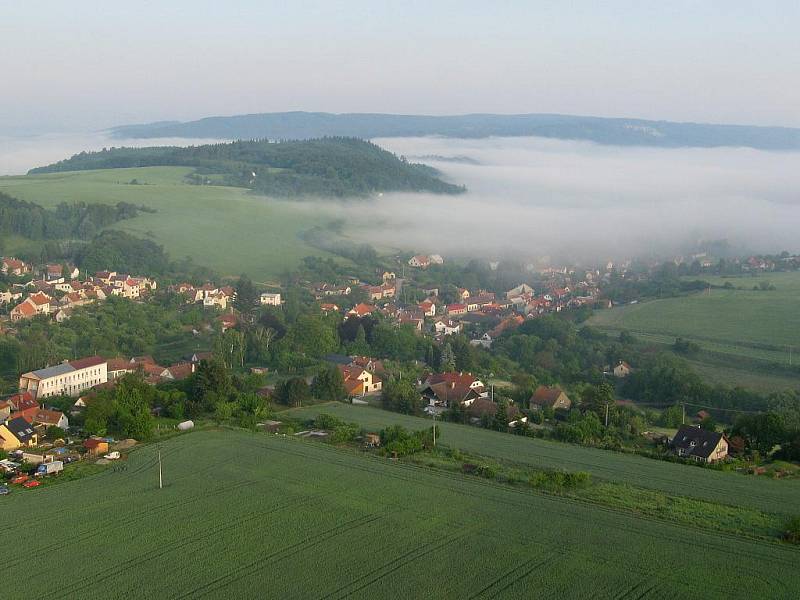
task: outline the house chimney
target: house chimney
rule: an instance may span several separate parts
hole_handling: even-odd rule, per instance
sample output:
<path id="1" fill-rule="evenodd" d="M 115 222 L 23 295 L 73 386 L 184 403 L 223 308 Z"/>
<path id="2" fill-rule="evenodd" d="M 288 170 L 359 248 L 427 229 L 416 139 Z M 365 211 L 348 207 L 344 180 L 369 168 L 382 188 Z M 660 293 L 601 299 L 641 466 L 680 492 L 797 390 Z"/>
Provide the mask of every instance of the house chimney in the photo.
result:
<path id="1" fill-rule="evenodd" d="M 451 381 L 450 384 L 450 388 L 453 389 L 455 388 L 455 381 Z"/>

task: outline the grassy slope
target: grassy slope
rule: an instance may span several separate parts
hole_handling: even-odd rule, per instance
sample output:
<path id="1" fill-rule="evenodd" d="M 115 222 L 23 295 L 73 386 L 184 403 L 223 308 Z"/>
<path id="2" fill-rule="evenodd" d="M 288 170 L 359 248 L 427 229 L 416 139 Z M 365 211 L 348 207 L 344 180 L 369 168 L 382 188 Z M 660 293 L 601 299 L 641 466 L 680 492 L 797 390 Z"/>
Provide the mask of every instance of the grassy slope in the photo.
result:
<path id="1" fill-rule="evenodd" d="M 306 245 L 296 237 L 297 232 L 321 222 L 301 204 L 295 205 L 249 194 L 243 189 L 212 186 L 195 186 L 182 183 L 182 177 L 193 169 L 181 167 L 151 167 L 138 169 L 120 169 L 28 176 L 0 177 L 0 189 L 9 194 L 50 208 L 62 201 L 72 202 L 77 201 L 113 203 L 124 201 L 155 207 L 159 212 L 152 214 L 143 213 L 135 219 L 119 223 L 117 227 L 141 235 L 151 235 L 155 241 L 163 245 L 174 260 L 190 254 L 197 264 L 208 266 L 225 275 L 237 276 L 244 271 L 257 280 L 271 278 L 294 266 L 304 256 L 326 254 Z M 26 240 L 10 239 L 7 252 L 30 245 Z M 124 185 L 134 178 L 144 185 Z"/>
<path id="2" fill-rule="evenodd" d="M 7 597 L 198 598 L 204 597 L 403 598 L 578 597 L 593 598 L 695 596 L 700 589 L 704 598 L 768 597 L 795 598 L 800 592 L 800 555 L 796 548 L 704 532 L 455 474 L 440 473 L 340 451 L 322 444 L 266 435 L 234 432 L 197 432 L 164 443 L 165 489 L 156 489 L 155 446 L 133 452 L 124 471 L 105 470 L 102 474 L 55 486 L 16 492 L 1 500 L 8 513 L 34 514 L 42 535 L 30 536 L 30 523 L 12 518 L 5 529 L 9 539 L 26 538 L 25 551 L 8 557 L 8 569 L 24 568 L 30 555 L 55 558 L 59 568 L 39 569 L 35 577 L 7 577 L 2 586 Z"/>
<path id="3" fill-rule="evenodd" d="M 800 295 L 800 273 L 767 273 L 758 277 L 724 278 L 704 278 L 717 285 L 731 284 L 745 289 L 719 290 L 682 297 L 644 302 L 596 312 L 588 324 L 610 331 L 626 329 L 645 341 L 669 346 L 678 335 L 696 341 L 707 355 L 695 358 L 695 366 L 709 382 L 740 385 L 765 392 L 800 387 L 800 377 L 773 375 L 762 370 L 763 361 L 788 363 L 788 345 L 798 345 L 800 328 L 800 313 L 797 309 L 797 300 Z M 752 291 L 753 285 L 765 280 L 776 286 L 776 291 L 761 292 Z M 735 362 L 728 364 L 725 357 L 735 358 Z"/>
<path id="4" fill-rule="evenodd" d="M 735 344 L 750 343 L 783 346 L 798 343 L 797 334 L 800 329 L 800 313 L 797 309 L 797 300 L 800 293 L 800 272 L 767 274 L 759 278 L 719 279 L 712 282 L 719 284 L 729 280 L 735 286 L 744 286 L 749 288 L 761 281 L 768 281 L 777 287 L 776 291 L 758 292 L 750 290 L 712 290 L 711 294 L 700 293 L 689 296 L 644 302 L 598 312 L 591 322 L 600 326 L 707 339 L 722 343 Z"/>
<path id="5" fill-rule="evenodd" d="M 512 461 L 530 466 L 590 472 L 595 478 L 628 484 L 719 503 L 750 507 L 766 512 L 793 514 L 798 512 L 797 500 L 800 496 L 800 481 L 794 480 L 779 481 L 716 471 L 591 448 L 537 439 L 525 438 L 464 425 L 444 422 L 439 424 L 442 430 L 442 442 L 451 447 L 497 459 Z M 299 417 L 312 417 L 321 412 L 327 412 L 376 430 L 391 424 L 399 424 L 414 430 L 431 426 L 431 420 L 393 413 L 370 407 L 336 403 L 286 411 L 291 415 Z"/>

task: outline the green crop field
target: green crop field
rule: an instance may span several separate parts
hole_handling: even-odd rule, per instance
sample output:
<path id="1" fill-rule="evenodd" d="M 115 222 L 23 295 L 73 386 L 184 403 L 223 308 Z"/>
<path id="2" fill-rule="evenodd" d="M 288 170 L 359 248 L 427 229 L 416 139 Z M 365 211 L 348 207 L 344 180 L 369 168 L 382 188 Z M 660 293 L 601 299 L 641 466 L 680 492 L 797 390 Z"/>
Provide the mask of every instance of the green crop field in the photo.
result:
<path id="1" fill-rule="evenodd" d="M 173 259 L 192 256 L 196 264 L 207 266 L 226 276 L 237 276 L 244 271 L 255 280 L 270 279 L 295 266 L 306 255 L 330 256 L 308 246 L 297 237 L 298 232 L 320 223 L 323 219 L 307 205 L 300 202 L 279 201 L 248 193 L 245 189 L 217 186 L 197 186 L 184 183 L 182 177 L 193 169 L 181 167 L 150 167 L 134 169 L 117 169 L 24 176 L 0 177 L 0 191 L 51 208 L 62 202 L 115 203 L 122 201 L 153 207 L 158 211 L 154 214 L 142 213 L 134 219 L 118 223 L 115 227 L 148 237 L 163 245 Z M 31 245 L 30 241 L 13 238 L 7 241 L 6 252 L 11 253 Z M 127 185 L 134 178 L 141 185 Z"/>
<path id="2" fill-rule="evenodd" d="M 176 437 L 162 444 L 165 488 L 157 489 L 155 446 L 140 448 L 124 464 L 84 478 L 31 490 L 17 490 L 0 500 L 5 515 L 30 515 L 30 519 L 7 518 L 4 539 L 16 542 L 5 558 L 4 598 L 511 598 L 665 598 L 796 598 L 800 593 L 800 551 L 791 546 L 698 530 L 453 473 L 445 473 L 281 436 L 227 431 L 204 431 Z"/>
<path id="3" fill-rule="evenodd" d="M 788 346 L 797 344 L 800 340 L 800 312 L 797 307 L 800 296 L 800 272 L 764 274 L 758 277 L 730 278 L 708 278 L 712 284 L 721 285 L 729 281 L 733 286 L 748 288 L 731 290 L 713 289 L 710 293 L 699 293 L 688 296 L 650 301 L 598 311 L 589 322 L 598 327 L 674 337 L 681 336 L 697 340 L 702 346 L 704 341 L 721 347 L 712 349 L 724 351 L 726 346 L 730 352 L 756 357 L 788 360 Z M 752 291 L 752 286 L 766 280 L 778 289 L 772 291 Z"/>
<path id="4" fill-rule="evenodd" d="M 775 480 L 718 471 L 592 448 L 512 435 L 460 424 L 440 422 L 443 443 L 464 451 L 539 468 L 557 468 L 572 471 L 587 471 L 596 479 L 613 481 L 718 503 L 752 508 L 766 512 L 793 514 L 800 512 L 800 480 Z M 311 418 L 322 412 L 330 413 L 376 431 L 388 425 L 398 424 L 413 430 L 431 426 L 431 420 L 385 411 L 377 408 L 339 403 L 332 403 L 285 411 L 290 415 L 299 418 Z"/>
<path id="5" fill-rule="evenodd" d="M 702 352 L 692 358 L 693 366 L 709 383 L 746 387 L 765 393 L 787 389 L 800 389 L 800 377 L 790 372 L 779 374 L 765 369 L 765 363 L 789 364 L 790 353 L 796 356 L 800 342 L 800 272 L 762 274 L 756 277 L 703 277 L 712 284 L 721 286 L 730 283 L 735 289 L 712 289 L 710 293 L 699 293 L 687 296 L 649 301 L 597 311 L 587 323 L 610 333 L 627 330 L 643 341 L 657 345 L 669 346 L 680 336 L 691 340 L 699 345 Z M 762 282 L 768 282 L 777 288 L 770 291 L 753 291 L 752 287 Z"/>

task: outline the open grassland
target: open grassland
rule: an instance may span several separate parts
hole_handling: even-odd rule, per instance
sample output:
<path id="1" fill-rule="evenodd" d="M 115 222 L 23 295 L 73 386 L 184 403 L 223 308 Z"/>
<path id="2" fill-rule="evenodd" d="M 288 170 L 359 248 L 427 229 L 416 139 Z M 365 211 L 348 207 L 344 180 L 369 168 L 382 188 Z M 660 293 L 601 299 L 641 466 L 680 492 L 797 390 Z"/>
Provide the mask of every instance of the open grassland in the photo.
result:
<path id="1" fill-rule="evenodd" d="M 799 363 L 800 329 L 800 272 L 763 274 L 757 277 L 705 277 L 711 284 L 720 286 L 730 282 L 736 289 L 717 289 L 688 296 L 649 301 L 596 312 L 587 324 L 611 333 L 627 330 L 641 340 L 656 346 L 671 346 L 677 337 L 688 338 L 700 347 L 701 352 L 692 358 L 693 367 L 709 382 L 750 388 L 764 393 L 800 387 L 800 376 L 791 372 L 775 373 L 770 364 L 788 365 L 791 351 L 794 366 Z M 752 286 L 767 281 L 778 289 L 769 291 L 753 291 Z"/>
<path id="2" fill-rule="evenodd" d="M 720 384 L 735 387 L 742 387 L 765 393 L 777 392 L 794 389 L 800 389 L 800 376 L 781 375 L 758 369 L 757 364 L 746 368 L 727 366 L 716 360 L 709 360 L 705 357 L 701 357 L 697 360 L 690 360 L 689 363 L 694 371 L 708 383 L 713 385 Z"/>
<path id="3" fill-rule="evenodd" d="M 552 598 L 796 598 L 800 593 L 800 552 L 794 547 L 707 532 L 454 473 L 446 473 L 340 450 L 326 445 L 263 434 L 208 431 L 176 437 L 162 445 L 166 487 L 157 490 L 155 445 L 132 452 L 124 470 L 114 469 L 76 481 L 30 490 L 20 490 L 0 500 L 6 514 L 36 514 L 37 536 L 25 519 L 10 519 L 5 529 L 7 539 L 24 540 L 24 551 L 9 554 L 6 567 L 18 573 L 33 568 L 36 576 L 5 577 L 2 587 L 3 597 L 70 598 Z M 57 568 L 31 567 L 30 556 L 56 561 Z"/>
<path id="4" fill-rule="evenodd" d="M 197 186 L 184 183 L 183 177 L 193 169 L 183 167 L 149 167 L 61 173 L 43 175 L 0 177 L 0 191 L 51 208 L 62 202 L 115 203 L 123 201 L 155 208 L 157 213 L 142 213 L 134 219 L 120 222 L 115 227 L 149 238 L 163 245 L 173 259 L 191 256 L 197 264 L 210 267 L 224 276 L 237 276 L 244 271 L 256 280 L 270 279 L 294 267 L 306 255 L 329 255 L 307 245 L 296 236 L 299 231 L 321 224 L 321 218 L 301 202 L 278 201 L 248 193 L 245 189 L 217 186 Z M 6 252 L 10 253 L 31 247 L 31 241 L 13 238 L 7 241 Z M 128 184 L 135 179 L 139 185 Z"/>
<path id="5" fill-rule="evenodd" d="M 800 332 L 800 312 L 797 307 L 800 296 L 800 272 L 766 274 L 759 277 L 733 278 L 711 278 L 713 284 L 722 285 L 729 280 L 733 285 L 748 288 L 765 280 L 778 288 L 772 291 L 754 291 L 750 289 L 712 289 L 710 293 L 699 293 L 687 296 L 650 301 L 599 311 L 591 318 L 590 324 L 603 328 L 675 337 L 681 336 L 712 345 L 710 349 L 735 353 L 758 358 L 774 358 L 786 361 L 788 356 L 787 347 L 798 343 Z"/>
<path id="6" fill-rule="evenodd" d="M 440 422 L 442 442 L 450 447 L 479 455 L 539 468 L 548 468 L 588 472 L 596 479 L 626 484 L 727 505 L 747 507 L 770 513 L 794 514 L 799 512 L 800 480 L 775 480 L 707 469 L 592 448 L 518 436 L 455 423 Z M 310 418 L 322 412 L 330 413 L 376 431 L 388 425 L 398 424 L 413 430 L 431 426 L 431 420 L 394 413 L 371 407 L 336 403 L 291 410 L 285 413 L 298 418 Z"/>

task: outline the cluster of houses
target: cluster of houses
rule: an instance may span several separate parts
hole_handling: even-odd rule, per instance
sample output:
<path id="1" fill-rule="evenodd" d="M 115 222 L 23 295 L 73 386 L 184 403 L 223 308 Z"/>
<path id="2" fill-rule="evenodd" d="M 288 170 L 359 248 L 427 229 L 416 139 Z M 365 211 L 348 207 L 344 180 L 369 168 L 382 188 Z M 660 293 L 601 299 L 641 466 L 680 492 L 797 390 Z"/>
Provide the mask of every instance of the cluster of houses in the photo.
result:
<path id="1" fill-rule="evenodd" d="M 425 269 L 433 265 L 440 265 L 444 263 L 444 259 L 439 254 L 433 254 L 431 255 L 413 255 L 408 261 L 409 266 L 417 268 Z"/>
<path id="2" fill-rule="evenodd" d="M 210 357 L 210 353 L 194 355 L 193 359 L 179 362 L 166 367 L 157 364 L 151 356 L 143 356 L 128 358 L 115 358 L 107 360 L 108 383 L 112 385 L 116 379 L 126 374 L 139 372 L 143 375 L 145 382 L 154 385 L 164 382 L 173 381 L 179 381 L 187 378 L 195 372 L 197 364 L 206 354 Z"/>
<path id="3" fill-rule="evenodd" d="M 54 426 L 66 430 L 69 426 L 68 417 L 60 411 L 48 409 L 40 404 L 35 394 L 27 391 L 23 391 L 0 401 L 0 449 L 6 452 L 16 450 L 22 447 L 30 447 L 37 446 L 46 429 Z"/>
<path id="4" fill-rule="evenodd" d="M 480 380 L 470 373 L 460 372 L 431 373 L 419 386 L 421 396 L 425 404 L 425 413 L 437 415 L 447 410 L 456 408 L 462 410 L 473 423 L 478 423 L 487 418 L 494 418 L 499 407 L 493 398 L 493 392 Z M 529 400 L 529 405 L 532 410 L 569 410 L 573 404 L 566 393 L 558 386 L 539 386 L 534 392 Z M 528 419 L 512 401 L 506 408 L 507 425 L 512 429 L 526 423 Z"/>
<path id="5" fill-rule="evenodd" d="M 213 308 L 225 311 L 233 303 L 236 293 L 234 288 L 230 286 L 219 286 L 211 282 L 208 282 L 198 287 L 188 283 L 183 283 L 169 287 L 171 291 L 182 296 L 187 304 L 202 304 L 204 308 Z"/>
<path id="6" fill-rule="evenodd" d="M 154 385 L 163 382 L 183 380 L 194 373 L 199 362 L 213 358 L 210 352 L 194 354 L 186 360 L 167 367 L 160 366 L 150 356 L 108 359 L 96 356 L 69 361 L 22 374 L 19 379 L 19 392 L 0 401 L 0 450 L 9 451 L 24 447 L 37 446 L 46 429 L 53 426 L 66 430 L 69 426 L 68 416 L 62 412 L 47 407 L 48 398 L 70 396 L 76 399 L 73 410 L 80 410 L 86 407 L 92 395 L 98 390 L 114 386 L 118 378 L 128 373 L 141 372 L 147 383 Z"/>
<path id="7" fill-rule="evenodd" d="M 348 356 L 332 354 L 325 357 L 326 361 L 336 365 L 343 377 L 343 384 L 349 398 L 355 398 L 378 393 L 382 391 L 382 376 L 385 372 L 382 361 L 364 356 Z"/>
<path id="8" fill-rule="evenodd" d="M 492 340 L 511 328 L 519 326 L 527 318 L 532 318 L 551 312 L 580 307 L 595 302 L 599 293 L 596 285 L 580 282 L 573 291 L 569 286 L 550 285 L 537 294 L 531 286 L 522 284 L 500 295 L 484 290 L 473 292 L 467 289 L 459 289 L 456 302 L 442 303 L 437 287 L 425 290 L 427 297 L 419 303 L 403 305 L 397 302 L 394 273 L 384 273 L 383 283 L 379 286 L 365 286 L 370 292 L 368 302 L 358 303 L 345 313 L 345 318 L 363 318 L 376 312 L 398 325 L 409 325 L 419 332 L 427 332 L 441 340 L 446 336 L 462 333 L 469 328 L 477 333 L 471 344 L 487 348 L 491 346 Z M 324 313 L 338 312 L 339 308 L 335 303 L 321 302 L 320 307 Z M 326 300 L 326 295 L 317 295 L 318 300 Z M 330 286 L 328 296 L 333 295 L 334 286 Z M 341 294 L 351 293 L 348 286 Z"/>
<path id="9" fill-rule="evenodd" d="M 38 279 L 33 278 L 23 283 L 16 283 L 8 290 L 0 293 L 0 305 L 5 304 L 12 306 L 8 316 L 13 323 L 42 315 L 49 316 L 61 323 L 70 317 L 74 308 L 101 301 L 113 296 L 131 299 L 145 298 L 157 289 L 157 282 L 149 277 L 136 276 L 109 271 L 101 271 L 83 281 L 79 281 L 79 272 L 76 267 L 57 264 L 48 264 L 42 270 Z M 19 278 L 32 273 L 31 267 L 14 259 L 3 259 L 4 268 Z"/>

